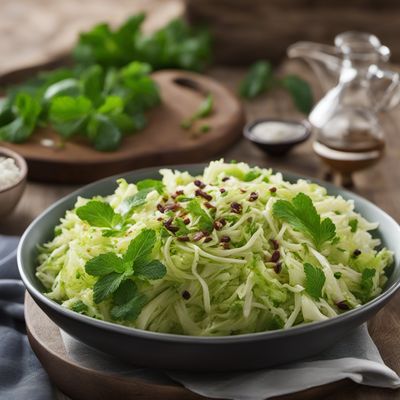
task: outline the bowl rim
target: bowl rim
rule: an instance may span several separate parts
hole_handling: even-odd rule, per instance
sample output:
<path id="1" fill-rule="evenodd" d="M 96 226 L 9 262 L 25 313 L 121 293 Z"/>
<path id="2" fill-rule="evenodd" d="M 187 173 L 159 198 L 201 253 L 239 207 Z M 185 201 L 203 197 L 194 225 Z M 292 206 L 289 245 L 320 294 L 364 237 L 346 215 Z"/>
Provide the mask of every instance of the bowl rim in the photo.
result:
<path id="1" fill-rule="evenodd" d="M 326 320 L 308 323 L 291 327 L 287 329 L 280 328 L 276 330 L 242 334 L 229 336 L 195 336 L 156 332 L 130 327 L 107 321 L 97 319 L 75 312 L 64 307 L 47 297 L 33 285 L 24 271 L 22 259 L 22 253 L 25 241 L 32 231 L 36 228 L 36 224 L 49 212 L 65 201 L 78 196 L 84 190 L 89 189 L 107 181 L 114 181 L 132 173 L 143 174 L 156 172 L 164 168 L 183 170 L 191 169 L 195 170 L 204 168 L 208 163 L 196 163 L 194 164 L 170 165 L 144 168 L 133 170 L 103 178 L 81 187 L 58 200 L 46 209 L 32 221 L 21 237 L 17 251 L 17 259 L 18 269 L 25 287 L 36 303 L 37 298 L 49 308 L 66 318 L 71 318 L 88 325 L 118 334 L 125 334 L 143 339 L 173 343 L 198 344 L 215 344 L 246 343 L 258 339 L 274 339 L 306 333 L 324 328 L 333 327 L 339 322 L 345 322 L 387 300 L 400 288 L 400 278 L 376 297 L 365 304 Z M 304 179 L 322 186 L 328 191 L 337 190 L 346 200 L 350 196 L 355 202 L 361 201 L 379 212 L 382 218 L 386 219 L 385 223 L 390 223 L 397 226 L 400 234 L 400 226 L 395 219 L 370 201 L 355 193 L 319 179 L 296 174 L 288 171 L 272 169 L 274 173 L 282 173 L 284 178 L 295 179 Z M 400 268 L 400 260 L 396 261 L 395 267 Z"/>
<path id="2" fill-rule="evenodd" d="M 268 118 L 259 118 L 251 121 L 246 124 L 243 129 L 243 136 L 250 141 L 266 147 L 274 147 L 293 146 L 301 143 L 309 139 L 311 135 L 312 131 L 312 127 L 307 119 L 298 120 L 278 118 Z M 301 125 L 304 129 L 304 133 L 300 137 L 293 139 L 282 140 L 277 142 L 272 142 L 265 140 L 257 139 L 251 132 L 254 127 L 255 126 L 263 122 L 278 122 L 290 125 Z"/>
<path id="3" fill-rule="evenodd" d="M 0 157 L 3 156 L 14 159 L 18 168 L 20 169 L 21 173 L 21 175 L 17 181 L 11 185 L 4 188 L 5 189 L 0 189 L 0 194 L 4 193 L 14 188 L 20 184 L 26 179 L 28 170 L 27 162 L 25 160 L 20 154 L 14 151 L 2 146 L 0 146 Z"/>

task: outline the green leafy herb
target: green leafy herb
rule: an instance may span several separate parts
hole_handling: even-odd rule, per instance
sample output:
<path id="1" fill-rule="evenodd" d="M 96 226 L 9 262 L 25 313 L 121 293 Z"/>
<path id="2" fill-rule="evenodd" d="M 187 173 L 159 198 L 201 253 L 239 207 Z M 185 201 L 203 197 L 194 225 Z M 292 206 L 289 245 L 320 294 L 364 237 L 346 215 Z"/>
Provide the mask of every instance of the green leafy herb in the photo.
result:
<path id="1" fill-rule="evenodd" d="M 358 219 L 354 219 L 349 221 L 349 225 L 351 229 L 351 233 L 352 231 L 353 233 L 357 231 L 358 225 Z"/>
<path id="2" fill-rule="evenodd" d="M 372 268 L 366 268 L 362 271 L 361 278 L 361 282 L 360 284 L 361 292 L 359 295 L 361 298 L 363 302 L 365 302 L 369 300 L 371 296 L 371 292 L 373 287 L 373 279 L 376 273 L 376 270 Z"/>
<path id="3" fill-rule="evenodd" d="M 186 235 L 190 232 L 187 226 L 183 221 L 184 220 L 180 218 L 176 218 L 174 222 L 174 224 L 180 229 L 176 232 L 176 236 L 179 236 Z M 190 198 L 189 202 L 191 200 Z"/>
<path id="4" fill-rule="evenodd" d="M 27 93 L 18 93 L 12 102 L 9 98 L 3 105 L 0 117 L 1 124 L 0 125 L 0 140 L 3 140 L 11 142 L 18 143 L 25 141 L 30 137 L 34 130 L 41 110 L 40 104 L 37 99 Z"/>
<path id="5" fill-rule="evenodd" d="M 122 273 L 125 271 L 125 267 L 123 259 L 112 252 L 104 253 L 88 261 L 85 265 L 85 269 L 88 274 L 95 276 L 100 276 L 108 274 L 113 272 Z"/>
<path id="6" fill-rule="evenodd" d="M 303 193 L 299 193 L 293 198 L 292 202 L 281 200 L 276 201 L 273 207 L 273 215 L 277 218 L 282 220 L 290 224 L 297 230 L 301 231 L 311 238 L 317 248 L 319 248 L 327 241 L 333 240 L 336 234 L 336 229 L 334 224 L 331 219 L 326 218 L 321 221 L 321 219 L 314 206 L 310 197 Z"/>
<path id="7" fill-rule="evenodd" d="M 265 91 L 272 85 L 273 77 L 272 71 L 272 67 L 270 63 L 266 61 L 258 61 L 250 67 L 249 71 L 240 85 L 239 90 L 240 96 L 251 99 L 259 95 Z"/>
<path id="8" fill-rule="evenodd" d="M 124 275 L 116 272 L 113 272 L 106 275 L 101 276 L 97 281 L 94 286 L 93 293 L 93 298 L 95 303 L 97 304 L 101 302 L 106 299 L 106 298 L 117 290 L 119 286 L 122 282 L 124 278 Z"/>
<path id="9" fill-rule="evenodd" d="M 322 290 L 325 283 L 326 279 L 324 272 L 320 269 L 308 263 L 304 263 L 304 270 L 306 278 L 305 283 L 305 289 L 307 293 L 312 297 L 317 300 L 322 297 Z"/>
<path id="10" fill-rule="evenodd" d="M 69 137 L 74 134 L 83 129 L 86 122 L 92 109 L 92 104 L 90 100 L 83 96 L 74 97 L 66 96 L 54 97 L 50 104 L 49 119 L 55 130 L 59 132 L 64 137 Z"/>
<path id="11" fill-rule="evenodd" d="M 128 279 L 124 281 L 114 293 L 113 296 L 113 306 L 111 310 L 111 315 L 113 319 L 135 320 L 140 313 L 143 307 L 147 302 L 147 300 L 145 296 L 138 293 L 137 286 L 133 281 Z"/>
<path id="12" fill-rule="evenodd" d="M 254 180 L 260 176 L 261 174 L 261 172 L 253 170 L 250 170 L 250 171 L 246 173 L 243 179 L 245 182 L 249 182 Z"/>
<path id="13" fill-rule="evenodd" d="M 146 189 L 157 190 L 158 193 L 161 194 L 164 192 L 165 187 L 161 180 L 150 179 L 147 179 L 136 182 L 136 185 L 139 191 Z"/>
<path id="14" fill-rule="evenodd" d="M 199 230 L 211 232 L 213 229 L 213 220 L 201 206 L 199 201 L 196 199 L 194 199 L 189 202 L 188 201 L 187 209 L 193 216 L 198 217 L 199 217 L 198 224 Z"/>
<path id="15" fill-rule="evenodd" d="M 82 313 L 88 310 L 88 306 L 80 300 L 79 300 L 73 304 L 71 308 L 74 311 L 80 313 Z"/>
<path id="16" fill-rule="evenodd" d="M 92 226 L 113 229 L 117 225 L 123 221 L 120 215 L 114 212 L 113 208 L 107 203 L 95 200 L 91 200 L 83 206 L 80 207 L 75 211 L 79 218 L 87 222 Z"/>
<path id="17" fill-rule="evenodd" d="M 164 277 L 166 273 L 166 267 L 160 261 L 156 260 L 153 260 L 145 264 L 143 263 L 138 265 L 135 269 L 134 273 L 138 276 L 146 279 L 153 280 L 160 279 Z"/>
<path id="18" fill-rule="evenodd" d="M 211 126 L 207 124 L 204 124 L 200 126 L 199 131 L 202 133 L 206 133 L 210 131 L 211 130 Z"/>
<path id="19" fill-rule="evenodd" d="M 268 61 L 258 61 L 251 66 L 247 74 L 241 83 L 239 89 L 239 94 L 245 98 L 251 99 L 275 87 L 279 87 L 288 91 L 292 98 L 298 110 L 306 114 L 310 112 L 313 105 L 313 98 L 311 89 L 308 83 L 296 75 L 287 75 L 280 79 L 273 76 L 272 67 Z"/>
<path id="20" fill-rule="evenodd" d="M 78 63 L 89 65 L 96 63 L 108 67 L 113 66 L 120 67 L 125 65 L 134 59 L 151 64 L 155 69 L 172 68 L 178 68 L 194 70 L 202 70 L 208 63 L 211 57 L 211 44 L 210 37 L 207 31 L 203 29 L 195 29 L 191 27 L 182 19 L 175 19 L 159 30 L 149 35 L 144 35 L 140 29 L 145 19 L 145 14 L 139 14 L 130 18 L 122 25 L 113 32 L 107 23 L 97 25 L 88 32 L 82 33 L 74 50 L 74 58 Z"/>
<path id="21" fill-rule="evenodd" d="M 340 279 L 342 277 L 342 273 L 340 272 L 336 272 L 335 271 L 334 276 L 336 279 Z"/>
<path id="22" fill-rule="evenodd" d="M 308 83 L 299 77 L 295 75 L 290 75 L 283 78 L 280 83 L 291 95 L 295 105 L 299 110 L 305 114 L 307 114 L 311 111 L 313 104 L 313 98 L 311 89 Z"/>
<path id="23" fill-rule="evenodd" d="M 213 110 L 213 98 L 211 94 L 209 94 L 201 103 L 199 107 L 192 116 L 182 121 L 181 126 L 182 128 L 186 129 L 190 129 L 195 121 L 205 118 L 211 114 Z"/>
<path id="24" fill-rule="evenodd" d="M 127 214 L 135 209 L 135 208 L 140 206 L 146 203 L 146 199 L 148 194 L 154 190 L 156 190 L 156 188 L 144 188 L 146 189 L 139 190 L 136 194 L 125 199 L 121 205 L 121 209 L 123 214 Z"/>
<path id="25" fill-rule="evenodd" d="M 94 286 L 94 291 L 93 296 L 95 303 L 99 303 L 106 299 L 113 293 L 114 306 L 112 310 L 112 316 L 117 319 L 123 317 L 123 315 L 129 315 L 131 319 L 138 314 L 145 303 L 145 297 L 137 293 L 136 284 L 131 280 L 134 276 L 142 279 L 151 280 L 160 279 L 164 277 L 166 273 L 166 267 L 159 261 L 152 258 L 152 252 L 156 242 L 156 234 L 154 230 L 148 229 L 144 229 L 131 241 L 126 252 L 122 257 L 112 252 L 104 253 L 88 261 L 85 265 L 85 272 L 98 278 Z"/>
<path id="26" fill-rule="evenodd" d="M 93 143 L 96 150 L 103 151 L 112 151 L 116 150 L 119 146 L 122 138 L 122 133 L 116 125 L 110 118 L 100 114 L 96 114 L 91 120 L 88 126 L 88 133 L 89 137 Z"/>

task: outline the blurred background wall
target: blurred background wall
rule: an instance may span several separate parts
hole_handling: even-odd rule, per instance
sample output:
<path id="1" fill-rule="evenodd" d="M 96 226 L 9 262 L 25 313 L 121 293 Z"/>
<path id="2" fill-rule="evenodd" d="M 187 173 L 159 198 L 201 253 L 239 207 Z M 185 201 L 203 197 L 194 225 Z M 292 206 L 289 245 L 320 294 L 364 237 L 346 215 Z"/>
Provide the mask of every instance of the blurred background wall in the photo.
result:
<path id="1" fill-rule="evenodd" d="M 214 37 L 216 62 L 228 64 L 246 64 L 257 59 L 266 58 L 276 63 L 284 57 L 288 45 L 299 40 L 308 40 L 331 43 L 336 34 L 348 30 L 362 30 L 376 34 L 392 51 L 392 61 L 400 61 L 400 41 L 397 40 L 400 33 L 400 1 L 396 0 L 83 0 L 1 0 L 0 27 L 0 74 L 16 69 L 42 63 L 67 54 L 75 40 L 78 32 L 89 29 L 96 22 L 107 21 L 114 25 L 121 23 L 127 16 L 143 10 L 150 14 L 143 28 L 150 30 L 160 27 L 173 17 L 185 13 L 189 21 L 208 25 Z"/>
<path id="2" fill-rule="evenodd" d="M 331 43 L 336 34 L 349 30 L 356 30 L 369 32 L 374 34 L 380 38 L 382 43 L 391 48 L 393 61 L 400 61 L 400 1 L 396 0 L 186 0 L 186 12 L 190 21 L 198 23 L 205 23 L 211 28 L 217 49 L 216 53 L 217 61 L 226 63 L 245 64 L 260 58 L 267 58 L 276 62 L 284 57 L 286 49 L 290 44 L 300 40 L 307 40 L 320 42 Z"/>

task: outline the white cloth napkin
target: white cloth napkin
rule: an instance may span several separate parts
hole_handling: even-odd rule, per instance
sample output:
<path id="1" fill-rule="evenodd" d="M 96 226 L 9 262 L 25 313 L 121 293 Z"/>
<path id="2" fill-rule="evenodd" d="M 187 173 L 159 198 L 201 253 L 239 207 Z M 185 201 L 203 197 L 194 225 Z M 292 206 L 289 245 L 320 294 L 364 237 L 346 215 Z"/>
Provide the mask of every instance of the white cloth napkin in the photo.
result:
<path id="1" fill-rule="evenodd" d="M 288 364 L 274 368 L 247 372 L 231 373 L 195 373 L 171 371 L 160 371 L 147 368 L 138 368 L 125 364 L 74 339 L 65 332 L 61 331 L 68 355 L 83 366 L 100 371 L 107 371 L 162 384 L 171 383 L 171 379 L 180 383 L 190 390 L 206 397 L 239 400 L 262 400 L 277 396 L 296 392 L 317 386 L 348 378 L 359 384 L 393 389 L 400 388 L 400 378 L 394 371 L 385 365 L 376 346 L 369 335 L 366 324 L 354 331 L 338 344 L 315 357 L 299 362 Z"/>

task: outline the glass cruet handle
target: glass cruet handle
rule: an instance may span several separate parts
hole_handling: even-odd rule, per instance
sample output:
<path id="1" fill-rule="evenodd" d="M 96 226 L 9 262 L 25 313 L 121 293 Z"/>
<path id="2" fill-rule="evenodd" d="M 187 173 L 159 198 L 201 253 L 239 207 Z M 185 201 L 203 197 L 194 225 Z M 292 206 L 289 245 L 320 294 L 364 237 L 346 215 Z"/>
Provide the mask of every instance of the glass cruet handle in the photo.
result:
<path id="1" fill-rule="evenodd" d="M 379 100 L 376 102 L 374 107 L 376 111 L 387 111 L 392 109 L 396 107 L 400 102 L 400 77 L 399 73 L 389 70 L 383 70 L 375 65 L 371 65 L 368 72 L 369 72 L 370 77 L 375 77 L 379 79 L 384 79 L 390 81 L 390 83 Z"/>

